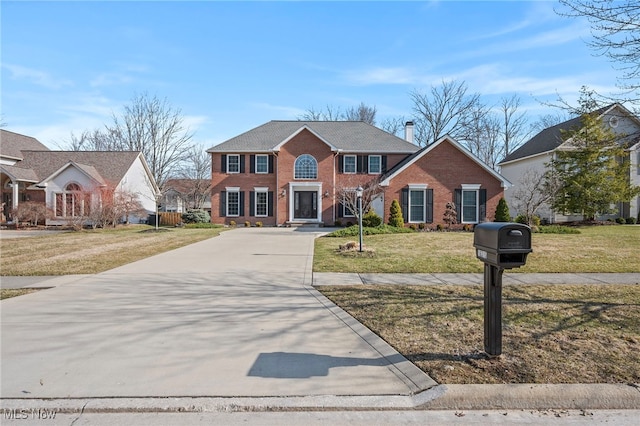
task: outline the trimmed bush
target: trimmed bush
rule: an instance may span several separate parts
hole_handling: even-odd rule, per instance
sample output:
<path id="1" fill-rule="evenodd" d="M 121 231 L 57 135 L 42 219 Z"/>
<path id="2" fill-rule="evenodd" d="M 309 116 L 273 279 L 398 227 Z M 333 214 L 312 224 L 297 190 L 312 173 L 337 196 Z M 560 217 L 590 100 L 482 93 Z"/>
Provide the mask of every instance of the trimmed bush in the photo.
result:
<path id="1" fill-rule="evenodd" d="M 181 215 L 183 223 L 206 223 L 211 222 L 211 218 L 208 212 L 204 210 L 197 210 L 191 209 Z"/>
<path id="2" fill-rule="evenodd" d="M 401 208 L 399 203 L 397 200 L 393 200 L 390 209 L 390 215 L 388 224 L 393 227 L 402 228 L 404 227 L 404 222 Z"/>
<path id="3" fill-rule="evenodd" d="M 509 208 L 505 199 L 501 197 L 496 208 L 495 215 L 495 222 L 509 222 L 510 220 L 510 215 Z"/>
<path id="4" fill-rule="evenodd" d="M 382 224 L 382 218 L 376 214 L 376 212 L 371 209 L 369 209 L 362 219 L 362 223 L 363 227 L 376 227 Z"/>
<path id="5" fill-rule="evenodd" d="M 628 217 L 626 220 L 626 224 L 636 224 L 636 219 L 632 217 Z"/>
<path id="6" fill-rule="evenodd" d="M 522 215 L 518 215 L 515 219 L 515 222 L 527 225 L 529 224 L 529 222 L 526 215 L 520 214 Z M 534 215 L 531 219 L 531 226 L 535 226 L 539 227 L 541 221 L 540 217 Z"/>
<path id="7" fill-rule="evenodd" d="M 251 225 L 250 221 L 245 221 L 244 224 L 245 227 L 251 227 Z"/>
<path id="8" fill-rule="evenodd" d="M 263 222 L 259 221 L 257 221 L 255 225 L 257 227 L 263 227 Z"/>
<path id="9" fill-rule="evenodd" d="M 622 217 L 618 217 L 616 220 L 617 223 L 620 224 L 625 224 L 626 222 L 624 218 Z"/>
<path id="10" fill-rule="evenodd" d="M 381 225 L 377 227 L 363 227 L 363 235 L 375 235 L 384 234 L 405 233 L 409 233 L 413 232 L 411 229 L 403 227 L 399 228 L 388 225 Z M 325 235 L 325 237 L 354 237 L 359 235 L 358 225 L 354 225 L 346 228 L 341 229 Z"/>

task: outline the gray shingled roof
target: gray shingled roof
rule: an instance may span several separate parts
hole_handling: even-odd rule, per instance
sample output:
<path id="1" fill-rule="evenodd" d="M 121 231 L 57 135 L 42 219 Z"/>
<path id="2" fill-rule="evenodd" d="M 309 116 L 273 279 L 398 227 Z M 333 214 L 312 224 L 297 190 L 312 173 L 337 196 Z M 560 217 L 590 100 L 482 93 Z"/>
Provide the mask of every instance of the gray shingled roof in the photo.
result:
<path id="1" fill-rule="evenodd" d="M 537 134 L 517 149 L 508 155 L 501 163 L 503 163 L 551 151 L 559 147 L 564 142 L 562 133 L 565 131 L 576 130 L 580 128 L 582 121 L 582 116 L 576 117 L 543 130 Z M 602 114 L 617 104 L 612 104 L 601 108 L 594 112 Z"/>
<path id="2" fill-rule="evenodd" d="M 302 128 L 306 126 L 335 148 L 345 152 L 390 153 L 412 153 L 420 149 L 416 145 L 388 133 L 376 127 L 361 121 L 271 121 L 226 141 L 209 149 L 208 152 L 271 152 L 279 145 Z"/>
<path id="3" fill-rule="evenodd" d="M 21 150 L 48 151 L 49 149 L 35 138 L 0 129 L 0 155 L 18 159 L 23 159 Z"/>
<path id="4" fill-rule="evenodd" d="M 141 152 L 133 151 L 55 151 L 22 151 L 24 160 L 19 163 L 21 168 L 34 170 L 39 179 L 42 180 L 50 176 L 63 166 L 71 161 L 75 163 L 90 175 L 95 177 L 96 172 L 108 183 L 116 184 L 120 182 L 133 163 L 139 156 Z"/>

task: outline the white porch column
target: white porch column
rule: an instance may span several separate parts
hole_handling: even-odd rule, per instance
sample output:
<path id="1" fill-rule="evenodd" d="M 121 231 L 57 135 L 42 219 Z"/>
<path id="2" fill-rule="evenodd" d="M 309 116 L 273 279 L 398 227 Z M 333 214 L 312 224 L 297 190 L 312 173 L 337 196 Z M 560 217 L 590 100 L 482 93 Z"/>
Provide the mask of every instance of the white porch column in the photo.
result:
<path id="1" fill-rule="evenodd" d="M 11 184 L 12 188 L 12 208 L 14 209 L 18 207 L 19 201 L 19 183 L 16 182 Z"/>

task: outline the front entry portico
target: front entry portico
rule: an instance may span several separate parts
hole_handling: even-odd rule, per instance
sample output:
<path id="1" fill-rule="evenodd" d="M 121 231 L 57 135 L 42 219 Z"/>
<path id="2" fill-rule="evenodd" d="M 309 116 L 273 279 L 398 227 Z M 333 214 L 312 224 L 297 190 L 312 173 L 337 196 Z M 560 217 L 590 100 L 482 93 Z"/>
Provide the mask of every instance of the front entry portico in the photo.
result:
<path id="1" fill-rule="evenodd" d="M 289 191 L 288 222 L 297 222 L 318 223 L 322 222 L 322 210 L 321 205 L 322 183 L 314 182 L 309 182 L 301 183 L 298 182 L 289 184 Z"/>

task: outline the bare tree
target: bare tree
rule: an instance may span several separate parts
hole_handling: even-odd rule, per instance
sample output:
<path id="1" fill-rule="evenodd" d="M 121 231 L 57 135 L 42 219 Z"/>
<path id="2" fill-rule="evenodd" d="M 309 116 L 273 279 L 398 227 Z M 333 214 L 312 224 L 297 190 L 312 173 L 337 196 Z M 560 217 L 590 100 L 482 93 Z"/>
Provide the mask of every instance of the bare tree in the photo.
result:
<path id="1" fill-rule="evenodd" d="M 415 115 L 415 134 L 417 144 L 423 146 L 430 144 L 447 134 L 456 139 L 460 139 L 464 131 L 464 124 L 468 119 L 469 114 L 476 109 L 479 102 L 479 94 L 467 94 L 467 87 L 465 83 L 453 80 L 448 82 L 444 81 L 440 86 L 432 86 L 426 94 L 415 89 L 410 95 L 413 102 L 413 107 Z"/>
<path id="2" fill-rule="evenodd" d="M 184 200 L 189 207 L 195 209 L 202 209 L 206 200 L 210 195 L 211 185 L 211 157 L 205 150 L 198 146 L 193 146 L 188 152 L 180 170 L 179 176 L 183 181 L 182 189 L 186 191 L 186 199 Z"/>
<path id="3" fill-rule="evenodd" d="M 327 105 L 324 110 L 318 110 L 312 107 L 303 113 L 298 119 L 304 121 L 344 121 L 344 115 L 341 111 L 339 107 L 335 107 L 330 105 Z"/>
<path id="4" fill-rule="evenodd" d="M 517 213 L 525 216 L 529 226 L 533 225 L 533 218 L 543 206 L 548 205 L 555 195 L 558 186 L 548 173 L 543 170 L 533 168 L 529 168 L 524 171 L 520 177 L 512 195 L 513 205 Z"/>
<path id="5" fill-rule="evenodd" d="M 559 0 L 564 7 L 557 12 L 561 15 L 571 17 L 585 17 L 591 25 L 592 39 L 588 45 L 618 65 L 622 75 L 619 79 L 619 87 L 635 93 L 635 100 L 640 102 L 640 3 L 636 0 Z"/>
<path id="6" fill-rule="evenodd" d="M 405 125 L 407 121 L 402 115 L 398 117 L 393 117 L 384 119 L 381 123 L 380 128 L 385 131 L 389 133 L 399 137 L 403 137 L 403 132 L 405 128 Z"/>
<path id="7" fill-rule="evenodd" d="M 560 112 L 552 114 L 546 114 L 540 117 L 534 122 L 530 124 L 530 134 L 536 134 L 543 130 L 561 123 L 568 120 L 569 118 L 567 114 Z"/>
<path id="8" fill-rule="evenodd" d="M 376 122 L 376 114 L 377 110 L 375 106 L 371 107 L 366 105 L 362 102 L 356 107 L 352 107 L 346 110 L 344 114 L 344 119 L 348 121 L 361 121 L 375 126 Z"/>
<path id="9" fill-rule="evenodd" d="M 364 183 L 358 181 L 355 175 L 352 179 L 348 179 L 342 183 L 340 187 L 336 187 L 336 197 L 343 205 L 346 211 L 353 213 L 357 220 L 359 215 L 357 195 L 356 194 L 356 188 L 361 185 L 363 189 L 362 202 L 362 208 L 363 216 L 368 211 L 372 204 L 373 200 L 377 198 L 382 192 L 379 180 L 375 179 Z"/>
<path id="10" fill-rule="evenodd" d="M 502 98 L 499 106 L 499 110 L 501 114 L 502 122 L 502 136 L 504 148 L 504 155 L 506 156 L 523 144 L 530 134 L 526 129 L 527 120 L 525 112 L 518 111 L 521 101 L 517 95 L 513 95 L 509 98 Z"/>
<path id="11" fill-rule="evenodd" d="M 184 124 L 184 119 L 179 109 L 172 108 L 166 99 L 162 100 L 155 96 L 151 97 L 146 92 L 133 98 L 130 105 L 124 106 L 124 112 L 121 117 L 113 113 L 113 124 L 105 125 L 104 129 L 83 132 L 78 136 L 71 134 L 71 138 L 68 142 L 69 148 L 73 150 L 120 151 L 138 151 L 142 152 L 150 168 L 158 187 L 162 188 L 170 174 L 175 172 L 185 158 L 191 147 L 191 142 L 192 135 Z"/>

